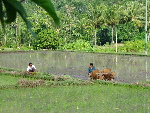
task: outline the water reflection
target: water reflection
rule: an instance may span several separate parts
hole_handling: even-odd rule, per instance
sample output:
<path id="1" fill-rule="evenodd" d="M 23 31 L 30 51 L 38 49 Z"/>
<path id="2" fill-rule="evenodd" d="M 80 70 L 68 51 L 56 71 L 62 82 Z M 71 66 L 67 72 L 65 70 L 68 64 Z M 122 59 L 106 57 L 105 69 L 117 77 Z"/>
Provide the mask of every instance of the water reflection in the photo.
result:
<path id="1" fill-rule="evenodd" d="M 146 57 L 145 62 L 145 67 L 146 73 L 145 71 L 146 75 L 145 73 L 146 79 L 146 81 L 150 81 L 150 76 L 149 75 L 150 73 L 148 73 L 148 62 Z"/>
<path id="2" fill-rule="evenodd" d="M 150 57 L 133 56 L 127 55 L 129 56 L 121 55 L 100 54 L 98 53 L 90 53 L 70 52 L 49 51 L 42 51 L 40 52 L 15 53 L 0 53 L 0 66 L 3 67 L 13 68 L 17 69 L 26 70 L 28 63 L 31 62 L 35 65 L 38 70 L 38 71 L 52 74 L 56 74 L 60 75 L 65 74 L 71 75 L 73 77 L 77 77 L 81 79 L 88 79 L 87 70 L 89 63 L 93 62 L 96 67 L 96 68 L 101 70 L 105 68 L 109 68 L 116 72 L 116 80 L 118 81 L 132 83 L 132 82 L 143 81 L 149 80 L 150 73 L 149 69 L 150 65 L 149 61 Z"/>

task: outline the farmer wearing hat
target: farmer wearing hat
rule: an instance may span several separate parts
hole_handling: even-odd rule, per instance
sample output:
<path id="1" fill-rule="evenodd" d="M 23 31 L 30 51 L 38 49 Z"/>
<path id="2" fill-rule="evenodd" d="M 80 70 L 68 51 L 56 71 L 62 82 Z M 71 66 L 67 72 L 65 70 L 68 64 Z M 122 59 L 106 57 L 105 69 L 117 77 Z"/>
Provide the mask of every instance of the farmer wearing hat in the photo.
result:
<path id="1" fill-rule="evenodd" d="M 93 63 L 90 63 L 90 66 L 88 68 L 88 75 L 90 76 L 92 72 L 92 70 L 96 70 L 96 69 L 93 65 Z"/>

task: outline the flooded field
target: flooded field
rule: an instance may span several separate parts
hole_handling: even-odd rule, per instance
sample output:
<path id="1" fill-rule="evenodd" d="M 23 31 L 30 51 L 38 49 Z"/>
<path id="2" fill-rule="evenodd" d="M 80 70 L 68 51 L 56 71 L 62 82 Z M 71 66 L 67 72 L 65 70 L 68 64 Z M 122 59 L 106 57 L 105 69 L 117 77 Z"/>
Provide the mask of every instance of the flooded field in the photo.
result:
<path id="1" fill-rule="evenodd" d="M 70 76 L 82 79 L 88 79 L 87 70 L 89 63 L 94 63 L 94 65 L 97 69 L 101 70 L 105 68 L 109 68 L 116 72 L 116 81 L 131 83 L 150 80 L 150 57 L 135 56 L 127 55 L 114 55 L 108 54 L 92 53 L 72 52 L 49 51 L 40 51 L 38 52 L 24 52 L 18 53 L 20 52 L 14 53 L 0 53 L 0 67 L 5 67 L 9 68 L 20 69 L 26 71 L 29 62 L 32 62 L 36 67 L 39 72 L 54 74 L 59 75 L 70 75 Z"/>

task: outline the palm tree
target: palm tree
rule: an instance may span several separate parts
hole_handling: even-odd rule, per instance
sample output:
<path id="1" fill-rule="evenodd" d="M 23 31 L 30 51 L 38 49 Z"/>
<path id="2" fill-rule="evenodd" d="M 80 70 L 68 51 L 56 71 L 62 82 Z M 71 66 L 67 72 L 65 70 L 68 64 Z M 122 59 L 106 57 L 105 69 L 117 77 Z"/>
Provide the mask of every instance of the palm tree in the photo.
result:
<path id="1" fill-rule="evenodd" d="M 107 6 L 107 7 L 103 12 L 102 16 L 103 16 L 104 25 L 106 25 L 111 26 L 112 32 L 112 39 L 111 43 L 114 43 L 114 39 L 113 38 L 114 34 L 114 30 L 115 26 L 116 25 L 120 23 L 124 20 L 125 21 L 127 19 L 125 13 L 124 14 L 124 9 L 121 5 L 115 4 L 112 6 Z"/>
<path id="2" fill-rule="evenodd" d="M 95 4 L 95 6 L 93 6 L 90 2 L 89 4 L 88 7 L 89 5 L 88 15 L 89 19 L 90 19 L 92 24 L 90 25 L 92 25 L 91 28 L 93 28 L 94 32 L 93 34 L 95 35 L 93 35 L 94 39 L 94 45 L 96 45 L 97 41 L 96 43 L 97 38 L 96 33 L 97 35 L 97 29 L 100 28 L 101 24 L 102 26 L 104 22 L 103 15 L 103 11 L 106 10 L 106 5 L 104 3 L 98 4 L 100 5 Z M 98 2 L 94 2 L 96 3 Z"/>
<path id="3" fill-rule="evenodd" d="M 126 2 L 125 6 L 124 4 L 125 10 L 126 15 L 128 15 L 128 17 L 130 20 L 131 21 L 135 22 L 138 27 L 143 27 L 145 22 L 145 8 L 144 4 L 141 3 L 137 1 L 128 1 L 130 2 Z"/>

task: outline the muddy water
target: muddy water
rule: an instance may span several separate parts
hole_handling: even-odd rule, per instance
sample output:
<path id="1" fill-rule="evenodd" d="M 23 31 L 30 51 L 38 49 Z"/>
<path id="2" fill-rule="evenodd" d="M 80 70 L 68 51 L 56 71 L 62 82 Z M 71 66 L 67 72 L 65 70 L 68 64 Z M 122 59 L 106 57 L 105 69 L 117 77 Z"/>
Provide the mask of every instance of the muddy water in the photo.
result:
<path id="1" fill-rule="evenodd" d="M 49 73 L 51 74 L 64 75 L 64 74 L 73 76 L 74 77 L 82 79 L 88 79 L 87 70 L 89 63 L 93 62 L 96 68 L 101 70 L 105 68 L 109 68 L 116 72 L 116 81 L 126 82 L 128 83 L 132 83 L 140 81 L 145 81 L 150 80 L 150 57 L 135 56 L 125 55 L 112 55 L 108 54 L 90 53 L 70 52 L 50 51 L 39 51 L 41 52 L 36 52 L 16 53 L 0 53 L 0 67 L 4 67 L 17 69 L 26 70 L 27 67 L 29 62 L 32 62 L 36 67 L 39 72 Z"/>

